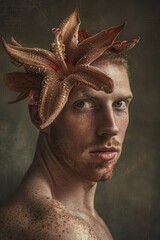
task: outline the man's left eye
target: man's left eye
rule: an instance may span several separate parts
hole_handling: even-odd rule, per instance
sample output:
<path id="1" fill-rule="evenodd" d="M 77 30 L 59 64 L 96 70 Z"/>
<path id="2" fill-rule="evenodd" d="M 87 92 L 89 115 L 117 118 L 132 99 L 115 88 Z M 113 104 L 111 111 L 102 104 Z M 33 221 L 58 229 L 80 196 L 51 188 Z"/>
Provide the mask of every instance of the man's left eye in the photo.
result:
<path id="1" fill-rule="evenodd" d="M 127 103 L 125 101 L 121 100 L 122 101 L 118 101 L 114 103 L 114 108 L 122 110 L 126 109 L 127 105 Z"/>

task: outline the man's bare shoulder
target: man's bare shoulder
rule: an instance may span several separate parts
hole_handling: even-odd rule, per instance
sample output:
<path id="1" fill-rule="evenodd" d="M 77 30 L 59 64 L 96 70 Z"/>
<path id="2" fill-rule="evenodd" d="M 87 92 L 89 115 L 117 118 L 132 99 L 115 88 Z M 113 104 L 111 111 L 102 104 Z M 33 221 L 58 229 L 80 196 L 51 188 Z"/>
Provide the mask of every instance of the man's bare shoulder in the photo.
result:
<path id="1" fill-rule="evenodd" d="M 45 197 L 43 198 L 36 198 L 29 202 L 17 201 L 12 201 L 0 208 L 0 229 L 3 229 L 0 234 L 0 239 L 6 240 L 10 239 L 10 235 L 14 239 L 18 240 L 24 238 L 22 239 L 46 240 L 69 240 L 73 239 L 78 240 L 98 240 L 95 233 L 89 225 L 82 219 L 78 216 L 74 215 L 59 202 L 49 198 Z"/>

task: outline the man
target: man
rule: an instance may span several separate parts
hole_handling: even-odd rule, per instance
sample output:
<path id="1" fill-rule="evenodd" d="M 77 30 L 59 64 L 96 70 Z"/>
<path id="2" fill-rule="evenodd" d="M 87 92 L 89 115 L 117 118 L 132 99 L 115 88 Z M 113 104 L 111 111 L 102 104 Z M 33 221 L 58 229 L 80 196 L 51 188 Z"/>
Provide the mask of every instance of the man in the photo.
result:
<path id="1" fill-rule="evenodd" d="M 5 79 L 8 87 L 21 93 L 13 103 L 28 97 L 30 117 L 33 123 L 40 131 L 34 160 L 16 192 L 0 210 L 0 239 L 6 240 L 10 239 L 59 240 L 83 240 L 94 239 L 109 240 L 113 239 L 107 227 L 94 208 L 94 198 L 97 182 L 107 180 L 112 176 L 115 165 L 121 153 L 123 142 L 129 119 L 128 112 L 129 104 L 132 98 L 132 94 L 129 83 L 127 68 L 127 60 L 122 52 L 131 48 L 138 42 L 139 38 L 128 41 L 115 42 L 116 37 L 123 28 L 125 24 L 105 30 L 95 35 L 91 36 L 84 30 L 79 31 L 80 20 L 77 9 L 63 23 L 58 29 L 53 29 L 55 38 L 50 51 L 36 48 L 24 48 L 13 39 L 11 44 L 7 44 L 3 39 L 3 45 L 14 63 L 24 66 L 26 73 L 8 73 Z"/>

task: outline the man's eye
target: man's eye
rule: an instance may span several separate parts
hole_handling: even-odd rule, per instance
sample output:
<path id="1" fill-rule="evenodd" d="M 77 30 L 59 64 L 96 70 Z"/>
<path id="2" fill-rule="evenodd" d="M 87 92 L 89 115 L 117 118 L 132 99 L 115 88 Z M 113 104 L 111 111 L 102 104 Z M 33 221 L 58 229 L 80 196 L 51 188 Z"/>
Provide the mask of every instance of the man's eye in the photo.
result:
<path id="1" fill-rule="evenodd" d="M 126 109 L 127 105 L 127 103 L 125 101 L 121 100 L 122 101 L 118 101 L 114 103 L 114 108 L 119 109 L 117 110 L 122 110 Z"/>
<path id="2" fill-rule="evenodd" d="M 80 109 L 84 109 L 93 108 L 95 107 L 95 104 L 92 102 L 88 100 L 79 100 L 81 101 L 77 101 L 75 104 L 76 108 Z"/>

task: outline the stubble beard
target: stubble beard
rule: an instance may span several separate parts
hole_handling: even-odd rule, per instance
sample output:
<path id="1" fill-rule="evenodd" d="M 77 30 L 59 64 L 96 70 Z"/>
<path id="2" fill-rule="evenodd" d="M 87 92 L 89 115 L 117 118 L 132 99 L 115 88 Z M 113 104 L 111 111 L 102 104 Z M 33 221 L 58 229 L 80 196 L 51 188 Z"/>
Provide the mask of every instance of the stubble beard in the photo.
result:
<path id="1" fill-rule="evenodd" d="M 59 131 L 55 130 L 53 135 L 52 138 L 52 149 L 53 153 L 59 162 L 62 166 L 64 168 L 72 174 L 72 173 L 77 175 L 77 177 L 85 179 L 88 181 L 95 182 L 106 181 L 112 178 L 115 167 L 118 160 L 119 156 L 118 156 L 117 160 L 109 162 L 107 161 L 100 162 L 92 161 L 87 161 L 87 159 L 83 158 L 83 153 L 84 153 L 91 147 L 89 146 L 99 145 L 97 144 L 88 144 L 88 146 L 81 146 L 82 153 L 81 158 L 82 156 L 82 160 L 78 158 L 77 154 L 71 148 L 67 142 L 63 140 L 63 134 Z M 114 140 L 115 145 L 119 145 L 118 141 Z"/>

